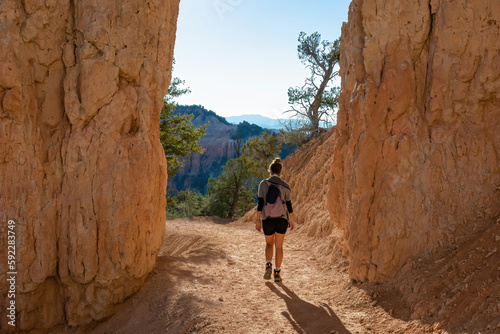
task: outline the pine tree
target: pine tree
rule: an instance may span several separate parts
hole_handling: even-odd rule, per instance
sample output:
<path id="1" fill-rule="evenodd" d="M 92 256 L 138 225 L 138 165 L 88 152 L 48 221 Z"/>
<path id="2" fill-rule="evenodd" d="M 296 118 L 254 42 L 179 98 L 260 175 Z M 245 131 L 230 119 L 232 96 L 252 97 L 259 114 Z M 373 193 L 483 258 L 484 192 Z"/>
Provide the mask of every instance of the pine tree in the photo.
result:
<path id="1" fill-rule="evenodd" d="M 274 158 L 280 155 L 282 143 L 279 135 L 265 133 L 261 136 L 252 138 L 245 143 L 242 149 L 244 161 L 248 167 L 250 173 L 259 178 L 265 178 L 269 175 L 268 171 L 268 167 Z"/>
<path id="2" fill-rule="evenodd" d="M 161 119 L 160 126 L 160 140 L 165 151 L 167 162 L 167 171 L 169 178 L 173 177 L 178 170 L 183 164 L 178 158 L 185 157 L 197 152 L 202 153 L 205 151 L 198 142 L 205 135 L 205 131 L 208 124 L 195 128 L 192 122 L 194 115 L 180 115 L 174 113 L 176 106 L 174 99 L 179 96 L 190 92 L 188 88 L 182 88 L 184 81 L 174 77 L 164 99 L 163 107 L 160 115 Z"/>
<path id="3" fill-rule="evenodd" d="M 293 116 L 302 118 L 307 120 L 309 124 L 304 130 L 311 131 L 317 131 L 321 122 L 326 122 L 330 120 L 335 120 L 335 110 L 338 105 L 338 97 L 341 89 L 337 87 L 328 87 L 331 80 L 338 75 L 338 71 L 334 70 L 339 61 L 340 54 L 339 49 L 340 39 L 335 40 L 333 43 L 325 40 L 321 41 L 321 36 L 317 31 L 309 36 L 302 31 L 299 35 L 298 56 L 301 61 L 310 71 L 310 77 L 306 79 L 305 83 L 301 88 L 297 87 L 290 87 L 288 90 L 288 102 L 291 106 L 291 110 L 286 111 L 293 113 Z"/>

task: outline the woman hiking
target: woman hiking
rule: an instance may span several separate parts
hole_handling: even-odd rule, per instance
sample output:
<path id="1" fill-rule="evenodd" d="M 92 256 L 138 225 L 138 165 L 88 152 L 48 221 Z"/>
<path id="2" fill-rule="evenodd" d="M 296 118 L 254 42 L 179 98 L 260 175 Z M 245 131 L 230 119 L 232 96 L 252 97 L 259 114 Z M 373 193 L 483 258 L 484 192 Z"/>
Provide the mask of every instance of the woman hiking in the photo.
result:
<path id="1" fill-rule="evenodd" d="M 281 282 L 281 265 L 283 258 L 283 244 L 286 231 L 290 225 L 290 230 L 294 230 L 294 218 L 291 200 L 291 189 L 287 182 L 286 182 L 279 177 L 282 170 L 282 166 L 280 158 L 276 158 L 269 166 L 270 177 L 260 182 L 258 190 L 258 196 L 257 219 L 255 227 L 257 231 L 264 231 L 266 242 L 265 257 L 266 255 L 266 263 L 264 279 L 270 279 L 272 274 L 272 261 L 274 248 L 276 249 L 274 275 L 274 282 Z"/>

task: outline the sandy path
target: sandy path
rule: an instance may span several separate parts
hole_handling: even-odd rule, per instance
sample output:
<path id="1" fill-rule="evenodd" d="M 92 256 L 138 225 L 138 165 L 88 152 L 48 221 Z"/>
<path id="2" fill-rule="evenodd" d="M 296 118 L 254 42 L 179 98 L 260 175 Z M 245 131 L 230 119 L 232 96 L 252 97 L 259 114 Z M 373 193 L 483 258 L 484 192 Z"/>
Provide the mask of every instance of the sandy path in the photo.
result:
<path id="1" fill-rule="evenodd" d="M 181 219 L 167 222 L 167 236 L 161 250 L 155 270 L 148 278 L 144 287 L 125 302 L 114 316 L 93 329 L 92 333 L 298 333 L 419 333 L 434 331 L 416 322 L 404 321 L 391 316 L 391 311 L 373 304 L 368 291 L 349 282 L 345 269 L 326 268 L 317 261 L 318 254 L 313 254 L 307 245 L 314 241 L 293 236 L 293 231 L 285 240 L 282 273 L 283 283 L 263 280 L 264 248 L 265 244 L 263 235 L 255 231 L 252 226 L 243 226 L 239 224 L 226 224 L 211 218 L 198 218 L 193 220 Z"/>

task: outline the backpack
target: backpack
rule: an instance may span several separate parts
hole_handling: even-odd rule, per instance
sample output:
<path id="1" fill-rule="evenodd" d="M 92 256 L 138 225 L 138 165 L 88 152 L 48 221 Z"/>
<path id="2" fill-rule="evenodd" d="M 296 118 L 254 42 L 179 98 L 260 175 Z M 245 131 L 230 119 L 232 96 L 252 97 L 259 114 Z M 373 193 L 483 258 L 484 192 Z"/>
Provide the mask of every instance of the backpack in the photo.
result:
<path id="1" fill-rule="evenodd" d="M 267 218 L 279 218 L 283 216 L 286 212 L 285 201 L 283 201 L 283 195 L 282 186 L 270 182 L 266 180 L 266 184 L 268 185 L 268 189 L 265 201 L 264 212 Z"/>

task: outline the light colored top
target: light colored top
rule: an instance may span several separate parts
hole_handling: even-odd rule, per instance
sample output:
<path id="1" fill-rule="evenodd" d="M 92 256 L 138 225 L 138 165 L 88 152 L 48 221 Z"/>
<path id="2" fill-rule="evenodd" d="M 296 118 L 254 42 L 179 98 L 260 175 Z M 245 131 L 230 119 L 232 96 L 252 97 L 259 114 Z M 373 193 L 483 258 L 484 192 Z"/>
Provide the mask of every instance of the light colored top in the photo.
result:
<path id="1" fill-rule="evenodd" d="M 286 202 L 291 200 L 291 189 L 287 182 L 286 182 L 277 176 L 273 175 L 270 178 L 262 180 L 259 185 L 258 192 L 258 197 L 263 198 L 265 203 L 266 196 L 268 191 L 268 185 L 266 181 L 277 184 L 281 185 L 282 193 L 283 191 L 283 196 L 282 200 Z M 289 213 L 287 208 L 286 212 L 283 217 L 290 221 Z M 262 212 L 262 220 L 265 220 L 267 217 L 264 210 Z"/>

